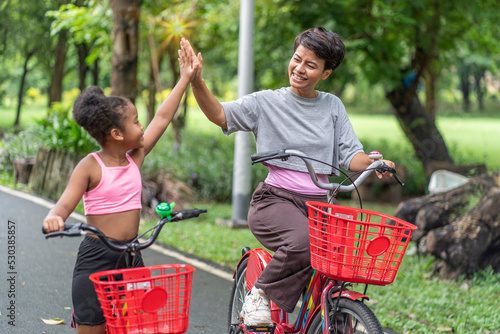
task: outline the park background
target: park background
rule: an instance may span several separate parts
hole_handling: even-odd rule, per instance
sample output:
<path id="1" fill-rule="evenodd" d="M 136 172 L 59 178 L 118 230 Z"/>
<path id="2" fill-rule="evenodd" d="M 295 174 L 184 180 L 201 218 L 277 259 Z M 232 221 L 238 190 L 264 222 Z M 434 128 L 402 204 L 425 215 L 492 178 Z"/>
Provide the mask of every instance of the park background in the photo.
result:
<path id="1" fill-rule="evenodd" d="M 336 94 L 343 100 L 356 132 L 368 151 L 377 149 L 406 170 L 403 199 L 427 194 L 429 162 L 438 160 L 451 165 L 485 165 L 489 172 L 500 170 L 500 157 L 497 146 L 500 126 L 499 26 L 500 6 L 496 0 L 443 2 L 435 0 L 399 1 L 326 1 L 256 0 L 254 40 L 255 90 L 272 89 L 288 85 L 287 65 L 293 51 L 293 37 L 306 28 L 322 25 L 341 34 L 346 42 L 347 54 L 345 61 L 319 89 Z M 71 104 L 82 89 L 93 84 L 103 87 L 107 94 L 127 95 L 137 105 L 142 123 L 146 124 L 178 78 L 177 52 L 180 36 L 187 37 L 204 58 L 204 79 L 221 101 L 237 98 L 238 42 L 240 7 L 239 1 L 61 1 L 49 0 L 33 2 L 7 0 L 0 3 L 0 129 L 2 136 L 0 147 L 1 184 L 31 192 L 33 188 L 14 179 L 14 161 L 33 157 L 41 147 L 84 154 L 96 148 L 95 144 L 71 119 Z M 142 172 L 145 180 L 157 180 L 160 174 L 181 206 L 209 207 L 209 214 L 204 218 L 171 229 L 162 241 L 181 250 L 225 266 L 234 267 L 243 246 L 259 247 L 248 229 L 232 230 L 214 223 L 219 217 L 230 217 L 234 138 L 222 136 L 220 129 L 206 121 L 189 90 L 174 122 L 147 160 Z M 394 285 L 371 288 L 371 306 L 384 326 L 406 333 L 499 333 L 500 317 L 496 312 L 500 293 L 500 276 L 489 267 L 473 276 L 449 282 L 433 276 L 434 259 L 431 255 L 417 256 L 412 251 L 405 259 Z M 124 50 L 115 27 L 120 12 L 128 34 Z M 365 203 L 366 207 L 393 215 L 396 204 Z M 252 169 L 252 183 L 257 183 L 265 177 L 265 169 L 255 165 Z M 419 150 L 418 143 L 429 139 L 445 150 Z M 404 117 L 401 105 L 412 106 L 410 119 Z M 415 132 L 419 127 L 438 130 L 431 133 Z M 345 197 L 343 205 L 358 205 Z"/>

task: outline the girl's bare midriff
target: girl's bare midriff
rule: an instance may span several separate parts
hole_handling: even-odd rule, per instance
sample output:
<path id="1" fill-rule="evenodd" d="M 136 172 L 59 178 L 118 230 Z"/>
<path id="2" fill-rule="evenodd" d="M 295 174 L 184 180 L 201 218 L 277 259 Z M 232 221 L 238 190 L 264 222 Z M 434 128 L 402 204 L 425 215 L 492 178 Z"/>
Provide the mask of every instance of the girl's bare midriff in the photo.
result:
<path id="1" fill-rule="evenodd" d="M 106 236 L 117 240 L 124 241 L 131 240 L 137 236 L 140 218 L 140 210 L 133 210 L 124 212 L 102 215 L 87 215 L 87 223 L 100 229 Z"/>

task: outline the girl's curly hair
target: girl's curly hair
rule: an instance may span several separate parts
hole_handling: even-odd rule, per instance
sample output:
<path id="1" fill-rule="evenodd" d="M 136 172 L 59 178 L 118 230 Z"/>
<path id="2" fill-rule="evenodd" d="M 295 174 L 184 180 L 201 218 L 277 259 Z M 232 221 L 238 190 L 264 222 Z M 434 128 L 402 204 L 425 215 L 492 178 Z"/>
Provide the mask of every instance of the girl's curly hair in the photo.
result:
<path id="1" fill-rule="evenodd" d="M 103 91 L 100 87 L 92 86 L 84 90 L 76 100 L 73 107 L 73 113 L 76 123 L 85 129 L 100 145 L 104 144 L 111 129 L 116 128 L 124 132 L 123 123 L 126 115 L 125 111 L 128 104 L 131 103 L 127 98 L 114 96 L 105 96 Z"/>

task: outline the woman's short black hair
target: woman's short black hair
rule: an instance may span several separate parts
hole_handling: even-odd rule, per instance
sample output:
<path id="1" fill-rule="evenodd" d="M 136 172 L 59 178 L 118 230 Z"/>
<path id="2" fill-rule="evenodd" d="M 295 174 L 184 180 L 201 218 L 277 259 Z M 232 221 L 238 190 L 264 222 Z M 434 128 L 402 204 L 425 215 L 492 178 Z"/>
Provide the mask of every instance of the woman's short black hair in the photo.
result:
<path id="1" fill-rule="evenodd" d="M 124 132 L 124 122 L 126 115 L 125 111 L 128 104 L 132 102 L 126 98 L 113 96 L 106 96 L 101 88 L 96 86 L 91 86 L 84 90 L 76 100 L 73 107 L 73 113 L 76 123 L 82 127 L 101 145 L 105 144 L 106 139 L 109 134 L 111 129 L 116 128 Z"/>
<path id="2" fill-rule="evenodd" d="M 340 65 L 344 58 L 346 51 L 344 43 L 339 35 L 320 26 L 318 27 L 312 28 L 305 31 L 296 36 L 294 43 L 294 52 L 300 45 L 312 51 L 320 58 L 325 60 L 325 66 L 324 70 L 335 70 Z"/>

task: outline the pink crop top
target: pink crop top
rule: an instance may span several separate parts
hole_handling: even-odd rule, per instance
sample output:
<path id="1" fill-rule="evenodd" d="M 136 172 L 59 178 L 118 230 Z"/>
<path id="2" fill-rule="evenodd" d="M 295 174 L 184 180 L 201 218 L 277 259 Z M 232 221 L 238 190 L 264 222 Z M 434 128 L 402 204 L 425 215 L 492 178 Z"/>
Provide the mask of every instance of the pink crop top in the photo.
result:
<path id="1" fill-rule="evenodd" d="M 141 201 L 142 182 L 139 168 L 128 154 L 126 155 L 129 162 L 128 166 L 107 167 L 97 153 L 90 153 L 97 161 L 101 167 L 101 179 L 97 187 L 89 191 L 84 193 L 83 198 L 84 207 L 86 215 L 98 215 L 122 212 L 142 208 Z"/>
<path id="2" fill-rule="evenodd" d="M 308 173 L 283 168 L 267 164 L 263 164 L 269 169 L 269 173 L 265 181 L 268 184 L 279 188 L 283 188 L 295 192 L 308 195 L 325 195 L 327 191 L 316 186 L 311 179 Z M 317 174 L 319 182 L 328 183 L 328 176 L 325 174 Z"/>

